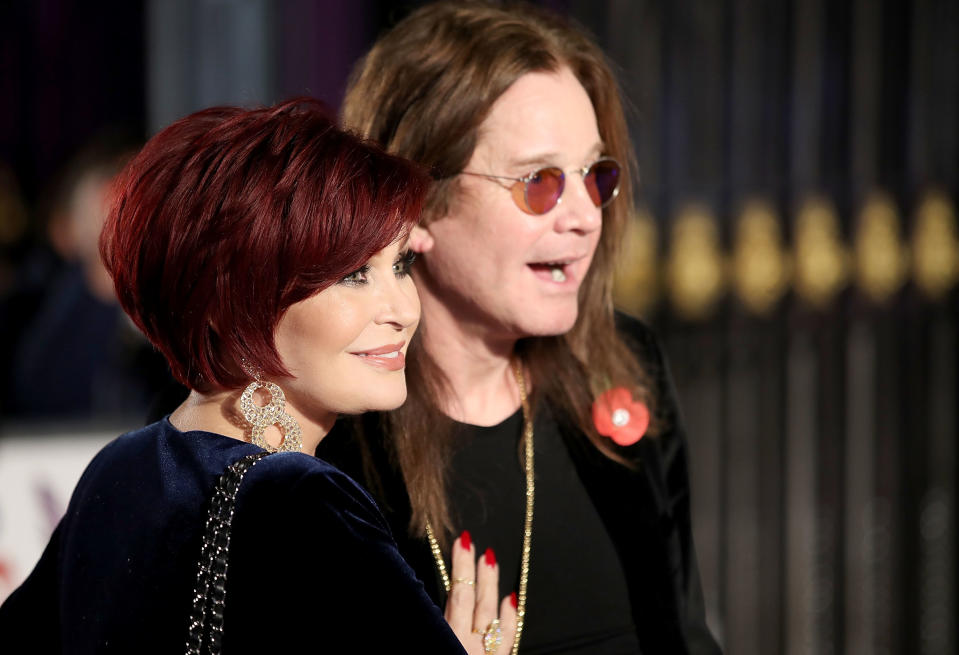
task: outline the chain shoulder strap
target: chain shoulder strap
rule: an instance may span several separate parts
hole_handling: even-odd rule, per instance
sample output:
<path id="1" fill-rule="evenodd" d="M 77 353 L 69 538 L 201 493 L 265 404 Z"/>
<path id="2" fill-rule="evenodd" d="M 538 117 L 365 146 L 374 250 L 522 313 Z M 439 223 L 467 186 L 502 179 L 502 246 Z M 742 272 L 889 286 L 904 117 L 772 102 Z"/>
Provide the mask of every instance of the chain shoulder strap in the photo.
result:
<path id="1" fill-rule="evenodd" d="M 259 460 L 271 453 L 259 452 L 244 457 L 228 467 L 218 480 L 215 486 L 205 525 L 194 591 L 188 638 L 185 651 L 187 655 L 200 655 L 205 652 L 211 655 L 220 655 L 223 631 L 223 615 L 226 597 L 226 584 L 231 528 L 237 494 L 244 476 Z"/>

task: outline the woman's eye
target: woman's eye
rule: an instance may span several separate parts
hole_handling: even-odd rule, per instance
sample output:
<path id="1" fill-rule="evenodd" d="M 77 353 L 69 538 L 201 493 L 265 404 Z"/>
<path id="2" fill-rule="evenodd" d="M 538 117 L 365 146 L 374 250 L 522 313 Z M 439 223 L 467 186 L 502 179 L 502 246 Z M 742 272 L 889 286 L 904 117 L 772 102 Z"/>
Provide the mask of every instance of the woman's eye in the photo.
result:
<path id="1" fill-rule="evenodd" d="M 357 285 L 366 283 L 369 269 L 368 264 L 345 276 L 341 279 L 340 283 L 351 285 Z"/>
<path id="2" fill-rule="evenodd" d="M 416 259 L 416 252 L 409 250 L 404 253 L 401 256 L 393 266 L 394 274 L 400 277 L 404 277 L 410 274 L 412 266 Z"/>

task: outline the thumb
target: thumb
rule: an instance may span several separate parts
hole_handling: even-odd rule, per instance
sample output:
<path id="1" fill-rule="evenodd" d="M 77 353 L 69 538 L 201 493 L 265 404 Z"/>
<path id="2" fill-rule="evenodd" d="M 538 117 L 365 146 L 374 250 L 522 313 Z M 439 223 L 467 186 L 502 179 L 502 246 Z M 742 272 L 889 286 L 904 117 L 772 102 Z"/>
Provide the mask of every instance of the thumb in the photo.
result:
<path id="1" fill-rule="evenodd" d="M 502 638 L 501 653 L 508 653 L 512 651 L 515 638 L 518 617 L 516 606 L 516 594 L 512 593 L 501 601 L 499 611 L 500 625 Z"/>

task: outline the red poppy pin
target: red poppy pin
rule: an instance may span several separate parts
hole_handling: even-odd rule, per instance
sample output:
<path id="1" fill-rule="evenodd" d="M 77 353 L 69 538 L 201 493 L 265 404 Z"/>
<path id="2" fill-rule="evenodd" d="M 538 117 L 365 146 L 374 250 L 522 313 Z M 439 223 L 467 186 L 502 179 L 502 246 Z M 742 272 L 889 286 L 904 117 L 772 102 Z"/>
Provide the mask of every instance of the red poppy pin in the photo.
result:
<path id="1" fill-rule="evenodd" d="M 601 435 L 611 438 L 615 443 L 621 446 L 633 445 L 643 437 L 649 425 L 650 419 L 649 410 L 643 402 L 634 400 L 629 390 L 623 387 L 615 387 L 601 394 L 592 405 L 592 413 L 594 424 Z"/>

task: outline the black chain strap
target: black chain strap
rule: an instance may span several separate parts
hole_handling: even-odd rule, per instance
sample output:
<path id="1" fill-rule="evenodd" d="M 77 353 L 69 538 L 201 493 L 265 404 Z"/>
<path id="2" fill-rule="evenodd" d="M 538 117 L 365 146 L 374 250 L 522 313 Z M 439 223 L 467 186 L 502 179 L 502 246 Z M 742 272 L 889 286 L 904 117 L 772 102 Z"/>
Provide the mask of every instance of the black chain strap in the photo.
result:
<path id="1" fill-rule="evenodd" d="M 226 596 L 226 585 L 231 527 L 237 493 L 245 474 L 261 459 L 271 453 L 259 452 L 242 458 L 233 464 L 220 476 L 215 487 L 205 526 L 193 598 L 193 605 L 185 651 L 187 655 L 201 655 L 204 651 L 212 655 L 220 655 L 223 631 L 223 614 Z"/>

